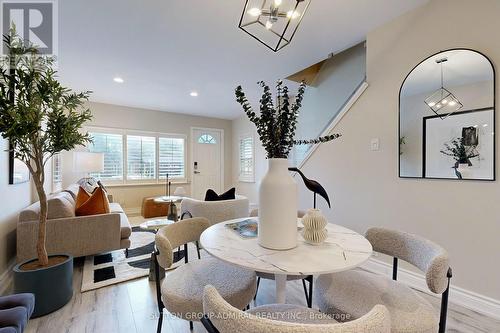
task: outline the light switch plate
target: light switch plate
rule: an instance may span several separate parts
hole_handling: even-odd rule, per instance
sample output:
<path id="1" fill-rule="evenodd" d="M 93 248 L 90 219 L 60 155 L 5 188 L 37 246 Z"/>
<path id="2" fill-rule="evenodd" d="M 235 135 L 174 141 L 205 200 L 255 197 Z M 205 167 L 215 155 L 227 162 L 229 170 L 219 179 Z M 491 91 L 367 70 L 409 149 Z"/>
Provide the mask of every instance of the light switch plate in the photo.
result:
<path id="1" fill-rule="evenodd" d="M 371 141 L 371 150 L 374 151 L 379 151 L 380 147 L 380 142 L 378 138 L 373 138 Z"/>

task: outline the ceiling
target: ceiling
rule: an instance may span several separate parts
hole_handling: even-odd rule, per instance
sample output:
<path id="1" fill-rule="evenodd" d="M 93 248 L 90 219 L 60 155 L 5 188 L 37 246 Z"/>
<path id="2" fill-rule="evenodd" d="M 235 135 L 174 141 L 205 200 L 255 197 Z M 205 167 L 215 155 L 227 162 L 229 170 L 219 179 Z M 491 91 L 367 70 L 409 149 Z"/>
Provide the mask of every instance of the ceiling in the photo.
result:
<path id="1" fill-rule="evenodd" d="M 312 0 L 309 10 L 291 44 L 276 54 L 237 28 L 245 0 L 64 0 L 59 2 L 59 71 L 62 82 L 75 90 L 93 90 L 91 100 L 100 102 L 172 112 L 233 119 L 241 115 L 242 111 L 235 101 L 233 90 L 240 83 L 248 93 L 249 99 L 259 101 L 259 90 L 256 81 L 264 80 L 271 84 L 276 80 L 287 76 L 324 59 L 332 52 L 336 53 L 365 39 L 367 33 L 378 26 L 428 1 L 425 0 Z M 120 84 L 114 82 L 113 77 L 122 77 L 125 82 Z M 199 97 L 190 97 L 190 91 L 198 91 Z"/>
<path id="2" fill-rule="evenodd" d="M 485 81 L 493 82 L 494 73 L 492 65 L 485 56 L 479 53 L 468 50 L 449 50 L 430 57 L 417 66 L 409 75 L 405 82 L 401 92 L 402 96 L 410 96 L 433 92 L 441 87 L 441 66 L 435 61 L 445 58 L 449 59 L 443 65 L 443 79 L 444 87 L 453 87 Z"/>

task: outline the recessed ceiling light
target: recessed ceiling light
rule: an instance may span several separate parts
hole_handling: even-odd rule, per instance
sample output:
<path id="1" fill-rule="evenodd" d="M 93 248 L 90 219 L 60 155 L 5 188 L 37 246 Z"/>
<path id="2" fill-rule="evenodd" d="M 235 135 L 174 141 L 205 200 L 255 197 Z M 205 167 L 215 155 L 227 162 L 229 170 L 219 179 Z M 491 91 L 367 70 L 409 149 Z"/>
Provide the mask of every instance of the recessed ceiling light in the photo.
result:
<path id="1" fill-rule="evenodd" d="M 124 79 L 120 77 L 115 77 L 113 80 L 114 82 L 119 83 L 124 83 Z"/>
<path id="2" fill-rule="evenodd" d="M 190 96 L 195 97 L 199 96 L 198 95 L 198 92 L 194 91 L 193 90 L 190 94 Z"/>

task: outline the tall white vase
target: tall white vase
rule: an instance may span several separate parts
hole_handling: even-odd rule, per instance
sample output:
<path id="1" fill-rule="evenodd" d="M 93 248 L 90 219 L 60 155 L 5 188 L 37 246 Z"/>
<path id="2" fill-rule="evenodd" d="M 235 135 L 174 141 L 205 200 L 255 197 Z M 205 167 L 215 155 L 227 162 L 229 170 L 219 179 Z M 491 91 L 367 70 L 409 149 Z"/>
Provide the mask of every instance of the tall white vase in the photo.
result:
<path id="1" fill-rule="evenodd" d="M 259 244 L 266 248 L 277 250 L 287 250 L 297 246 L 297 218 L 298 194 L 297 185 L 295 181 L 288 171 L 288 163 L 287 159 L 268 159 L 269 166 L 268 171 L 261 183 L 259 190 L 259 223 L 258 236 Z"/>

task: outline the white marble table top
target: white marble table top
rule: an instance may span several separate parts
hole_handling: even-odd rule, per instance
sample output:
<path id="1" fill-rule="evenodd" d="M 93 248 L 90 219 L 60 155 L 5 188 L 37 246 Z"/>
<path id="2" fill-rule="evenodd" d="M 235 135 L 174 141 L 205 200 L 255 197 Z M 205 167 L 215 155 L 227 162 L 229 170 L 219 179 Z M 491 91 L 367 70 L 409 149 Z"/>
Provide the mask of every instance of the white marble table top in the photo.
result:
<path id="1" fill-rule="evenodd" d="M 201 244 L 208 253 L 226 262 L 242 267 L 265 273 L 293 275 L 317 275 L 350 270 L 360 265 L 370 258 L 373 250 L 371 245 L 365 237 L 351 230 L 341 226 L 332 224 L 327 224 L 328 237 L 324 243 L 316 246 L 307 244 L 298 232 L 298 246 L 292 250 L 280 251 L 267 249 L 260 246 L 257 238 L 243 239 L 235 232 L 226 227 L 225 224 L 244 220 L 244 218 L 219 223 L 210 227 L 203 232 L 200 239 Z"/>

